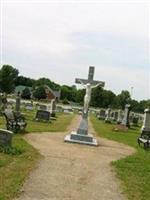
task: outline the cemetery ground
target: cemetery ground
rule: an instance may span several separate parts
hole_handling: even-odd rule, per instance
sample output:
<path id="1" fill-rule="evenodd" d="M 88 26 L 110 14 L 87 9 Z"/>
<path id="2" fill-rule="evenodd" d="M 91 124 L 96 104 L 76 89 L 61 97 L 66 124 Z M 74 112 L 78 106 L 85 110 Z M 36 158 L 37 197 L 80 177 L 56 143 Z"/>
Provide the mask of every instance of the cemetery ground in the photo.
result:
<path id="1" fill-rule="evenodd" d="M 109 189 L 115 185 L 110 181 L 117 181 L 112 170 L 112 173 L 108 172 L 107 176 L 96 178 L 93 186 L 88 184 L 86 180 L 91 180 L 94 172 L 95 177 L 102 175 L 107 168 L 98 168 L 94 163 L 103 163 L 108 162 L 106 158 L 108 155 L 110 160 L 118 160 L 112 162 L 113 168 L 115 168 L 117 176 L 121 180 L 123 191 L 127 196 L 129 200 L 146 200 L 150 199 L 150 190 L 149 186 L 150 174 L 150 151 L 146 151 L 142 147 L 138 147 L 137 140 L 140 133 L 140 127 L 133 128 L 126 132 L 114 132 L 113 129 L 114 124 L 107 124 L 92 115 L 91 120 L 95 130 L 98 136 L 103 137 L 120 142 L 118 149 L 118 143 L 109 142 L 110 146 L 102 146 L 98 147 L 98 154 L 97 151 L 97 147 L 91 147 L 82 145 L 68 144 L 61 142 L 61 146 L 58 140 L 63 140 L 64 134 L 60 134 L 60 132 L 64 132 L 75 115 L 59 114 L 58 119 L 49 124 L 44 122 L 36 122 L 32 119 L 35 117 L 35 113 L 27 110 L 25 113 L 28 125 L 26 131 L 34 134 L 16 134 L 13 139 L 13 145 L 22 150 L 23 153 L 19 155 L 9 155 L 0 153 L 0 200 L 12 200 L 21 188 L 25 178 L 34 167 L 33 173 L 29 179 L 30 182 L 25 185 L 25 193 L 22 194 L 26 196 L 26 192 L 32 195 L 34 191 L 38 190 L 47 189 L 48 192 L 52 192 L 53 198 L 56 195 L 68 195 L 78 197 L 77 199 L 84 199 L 86 193 L 86 200 L 90 199 L 89 192 L 93 195 L 91 199 L 104 199 L 108 200 L 112 198 L 101 196 L 100 188 L 114 199 L 117 200 L 126 199 L 120 194 L 115 198 L 115 192 L 109 194 Z M 49 185 L 38 171 L 36 171 L 35 165 L 39 159 L 42 160 L 41 165 L 44 161 L 41 154 L 48 156 L 45 160 L 46 166 L 42 165 L 41 172 L 45 172 L 47 176 L 51 178 L 54 182 L 53 184 Z M 133 151 L 125 150 L 121 143 L 128 145 L 136 149 L 136 153 L 120 160 L 120 158 L 129 155 Z M 63 191 L 64 187 L 69 183 L 69 188 L 75 186 L 76 182 L 78 182 L 76 191 Z M 4 128 L 5 121 L 4 117 L 0 117 L 0 128 Z M 41 198 L 39 193 L 35 194 L 32 199 L 36 199 L 40 198 L 45 200 L 47 198 Z M 36 179 L 35 175 L 40 177 L 42 182 L 37 182 L 37 186 L 35 184 L 38 179 Z M 20 200 L 30 199 L 25 197 L 21 195 Z M 83 172 L 82 177 L 75 177 L 74 174 L 79 175 Z M 45 133 L 41 134 L 41 132 L 57 132 L 55 133 L 47 134 Z M 63 187 L 58 189 L 57 181 Z M 85 191 L 85 185 L 89 185 L 88 191 Z M 92 194 L 91 190 L 97 190 L 97 193 Z M 110 156 L 114 156 L 114 152 L 117 153 L 116 157 L 110 158 Z M 29 143 L 27 143 L 22 137 L 23 135 Z M 54 180 L 55 174 L 58 179 L 59 180 Z M 103 149 L 107 149 L 107 152 L 103 152 Z M 64 183 L 61 182 L 61 178 L 63 178 Z M 40 152 L 35 149 L 42 149 Z M 99 139 L 100 144 L 103 139 Z M 88 155 L 85 160 L 84 155 Z M 71 129 L 73 125 L 69 126 L 71 131 Z M 35 134 L 34 132 L 38 132 L 40 134 Z M 88 160 L 88 156 L 90 156 L 90 160 Z M 64 176 L 68 174 L 68 178 Z M 57 147 L 59 151 L 56 151 Z M 106 183 L 108 188 L 106 188 Z"/>
<path id="2" fill-rule="evenodd" d="M 107 139 L 116 141 L 130 146 L 135 148 L 136 149 L 136 153 L 132 155 L 122 159 L 112 162 L 112 164 L 115 168 L 117 175 L 118 178 L 121 179 L 122 183 L 123 191 L 126 193 L 129 200 L 146 200 L 150 199 L 150 187 L 149 183 L 150 177 L 150 153 L 149 149 L 145 150 L 144 149 L 143 147 L 139 147 L 137 143 L 137 139 L 139 136 L 140 131 L 140 127 L 131 127 L 127 132 L 123 132 L 119 131 L 117 132 L 112 129 L 116 126 L 113 124 L 106 124 L 103 120 L 99 120 L 93 115 L 92 114 L 91 120 L 95 130 L 98 136 L 107 138 Z"/>
<path id="3" fill-rule="evenodd" d="M 29 173 L 34 167 L 38 160 L 42 157 L 39 152 L 23 139 L 24 133 L 18 133 L 20 134 L 15 134 L 14 133 L 12 146 L 16 148 L 19 154 L 15 155 L 9 154 L 7 154 L 0 152 L 0 200 L 12 200 L 12 199 L 18 192 L 21 188 L 25 178 L 26 178 Z M 43 122 L 36 122 L 34 119 L 36 112 L 34 111 L 23 111 L 28 123 L 26 130 L 26 133 L 32 132 L 46 132 L 65 131 L 68 125 L 72 119 L 73 119 L 74 115 L 61 114 L 57 114 L 58 117 L 56 121 L 53 121 L 49 123 Z M 2 128 L 6 129 L 6 125 L 5 127 L 6 122 L 4 116 L 0 116 L 0 128 Z"/>

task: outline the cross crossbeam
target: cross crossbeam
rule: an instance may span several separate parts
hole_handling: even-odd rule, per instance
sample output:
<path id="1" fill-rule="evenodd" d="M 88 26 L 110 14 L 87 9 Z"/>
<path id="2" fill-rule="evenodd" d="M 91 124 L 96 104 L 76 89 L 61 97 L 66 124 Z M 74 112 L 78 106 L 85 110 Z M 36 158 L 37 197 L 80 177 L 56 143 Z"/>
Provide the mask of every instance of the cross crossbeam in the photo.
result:
<path id="1" fill-rule="evenodd" d="M 97 84 L 102 87 L 104 87 L 105 83 L 106 82 L 93 80 L 94 74 L 94 70 L 95 70 L 93 66 L 90 66 L 89 68 L 88 79 L 84 79 L 78 78 L 75 79 L 75 83 L 87 85 L 85 84 L 90 83 L 91 85 L 92 86 L 97 85 Z"/>

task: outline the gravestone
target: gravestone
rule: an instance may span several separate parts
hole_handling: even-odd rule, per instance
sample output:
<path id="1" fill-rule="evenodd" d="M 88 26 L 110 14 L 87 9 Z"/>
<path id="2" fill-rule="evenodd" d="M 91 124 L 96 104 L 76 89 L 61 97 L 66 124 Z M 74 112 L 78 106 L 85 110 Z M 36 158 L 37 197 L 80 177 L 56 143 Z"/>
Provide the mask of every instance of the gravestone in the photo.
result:
<path id="1" fill-rule="evenodd" d="M 0 130 L 0 145 L 5 146 L 11 146 L 13 132 L 7 130 L 1 129 Z"/>
<path id="2" fill-rule="evenodd" d="M 104 109 L 100 109 L 100 110 L 97 116 L 98 118 L 99 119 L 104 120 L 106 116 L 105 110 Z"/>
<path id="3" fill-rule="evenodd" d="M 20 114 L 21 100 L 20 94 L 19 92 L 16 98 L 16 107 L 15 108 L 16 112 L 16 116 L 19 116 Z"/>
<path id="4" fill-rule="evenodd" d="M 145 134 L 149 134 L 150 136 L 150 110 L 148 107 L 146 110 L 145 108 L 144 115 L 144 120 L 143 125 L 141 131 L 144 135 L 145 132 Z"/>
<path id="5" fill-rule="evenodd" d="M 38 110 L 48 111 L 47 110 L 47 105 L 41 104 L 38 105 Z"/>
<path id="6" fill-rule="evenodd" d="M 29 110 L 33 110 L 33 104 L 31 103 L 26 103 L 25 106 L 26 109 Z"/>
<path id="7" fill-rule="evenodd" d="M 129 123 L 132 124 L 133 119 L 135 115 L 135 113 L 134 112 L 130 112 L 129 117 Z"/>
<path id="8" fill-rule="evenodd" d="M 8 101 L 7 100 L 7 95 L 5 93 L 1 95 L 1 100 L 2 104 L 1 108 L 3 112 L 7 106 Z"/>
<path id="9" fill-rule="evenodd" d="M 73 114 L 73 109 L 70 107 L 64 107 L 63 109 L 63 113 L 68 114 Z"/>
<path id="10" fill-rule="evenodd" d="M 55 117 L 56 113 L 56 101 L 57 100 L 53 99 L 51 101 L 51 116 L 54 117 Z"/>
<path id="11" fill-rule="evenodd" d="M 143 125 L 141 129 L 141 135 L 138 139 L 139 146 L 141 142 L 142 143 L 143 143 L 145 148 L 150 147 L 150 110 L 148 107 L 146 110 L 145 108 L 144 115 L 144 120 Z"/>
<path id="12" fill-rule="evenodd" d="M 139 116 L 139 123 L 142 124 L 144 120 L 144 114 L 138 114 Z"/>
<path id="13" fill-rule="evenodd" d="M 139 116 L 138 115 L 134 115 L 132 119 L 132 123 L 134 126 L 138 126 L 139 118 Z"/>
<path id="14" fill-rule="evenodd" d="M 106 123 L 111 123 L 111 109 L 109 107 L 106 111 L 106 115 L 105 120 Z"/>
<path id="15" fill-rule="evenodd" d="M 62 106 L 56 106 L 56 108 L 57 112 L 61 112 L 62 114 L 63 110 Z"/>
<path id="16" fill-rule="evenodd" d="M 123 116 L 122 110 L 118 110 L 118 114 L 117 123 L 120 124 L 122 122 Z"/>
<path id="17" fill-rule="evenodd" d="M 117 121 L 118 119 L 118 114 L 119 116 L 118 111 L 115 111 L 114 114 L 114 119 L 112 120 Z"/>
<path id="18" fill-rule="evenodd" d="M 49 122 L 50 120 L 50 112 L 43 110 L 37 110 L 36 116 L 35 119 L 37 121 L 45 121 Z"/>
<path id="19" fill-rule="evenodd" d="M 77 130 L 78 131 L 72 131 L 71 134 L 66 136 L 64 140 L 66 142 L 70 142 L 84 144 L 92 145 L 96 146 L 98 145 L 97 141 L 93 136 L 92 134 L 89 134 L 88 129 L 88 114 L 91 97 L 91 92 L 92 88 L 97 87 L 98 85 L 103 87 L 105 83 L 100 81 L 95 81 L 93 80 L 94 74 L 94 67 L 89 67 L 89 70 L 88 79 L 78 79 L 78 78 L 74 81 L 77 83 L 82 84 L 82 86 L 86 89 L 86 93 L 84 97 L 84 105 L 82 113 L 82 118 L 79 126 Z"/>
<path id="20" fill-rule="evenodd" d="M 129 118 L 130 110 L 131 107 L 130 104 L 126 104 L 125 107 L 124 116 L 121 124 L 129 128 L 130 126 Z"/>
<path id="21" fill-rule="evenodd" d="M 2 93 L 1 100 L 3 104 L 7 104 L 8 100 L 7 102 L 7 95 L 4 93 L 3 95 Z"/>
<path id="22" fill-rule="evenodd" d="M 0 116 L 2 113 L 2 104 L 1 95 L 0 98 Z"/>
<path id="23" fill-rule="evenodd" d="M 110 117 L 113 122 L 114 118 L 114 113 L 115 112 L 111 111 L 110 116 Z"/>

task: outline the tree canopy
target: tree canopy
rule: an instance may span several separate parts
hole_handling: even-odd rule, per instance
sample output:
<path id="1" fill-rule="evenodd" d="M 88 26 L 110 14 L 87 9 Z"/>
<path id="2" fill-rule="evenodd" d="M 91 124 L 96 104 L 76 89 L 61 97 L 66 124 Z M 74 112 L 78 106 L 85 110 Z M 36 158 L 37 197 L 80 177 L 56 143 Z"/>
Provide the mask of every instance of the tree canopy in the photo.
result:
<path id="1" fill-rule="evenodd" d="M 83 101 L 85 93 L 85 89 L 78 89 L 74 86 L 62 85 L 62 86 L 54 82 L 47 78 L 42 77 L 42 78 L 37 79 L 37 80 L 20 75 L 19 76 L 19 71 L 15 68 L 9 65 L 3 65 L 1 69 L 0 70 L 0 92 L 4 92 L 8 94 L 14 92 L 15 86 L 21 85 L 29 87 L 32 87 L 33 91 L 33 96 L 38 99 L 42 99 L 46 98 L 46 94 L 45 92 L 44 85 L 50 86 L 49 87 L 53 90 L 61 90 L 61 100 L 67 102 L 71 101 L 77 103 L 81 105 L 83 105 Z M 118 95 L 109 90 L 105 90 L 99 86 L 92 90 L 91 102 L 91 106 L 96 107 L 101 107 L 106 108 L 110 107 L 115 108 L 124 109 L 125 105 L 125 104 L 130 103 L 133 111 L 138 112 L 143 112 L 145 108 L 150 107 L 150 100 L 143 100 L 139 102 L 137 100 L 131 99 L 129 91 L 125 90 L 122 90 L 120 94 Z M 25 89 L 22 94 L 23 99 L 24 98 L 30 98 L 31 96 L 29 89 Z"/>
<path id="2" fill-rule="evenodd" d="M 9 93 L 13 92 L 15 88 L 15 82 L 18 76 L 19 72 L 17 69 L 12 67 L 13 66 L 7 65 L 3 65 L 1 69 L 0 70 L 0 89 L 2 92 Z"/>

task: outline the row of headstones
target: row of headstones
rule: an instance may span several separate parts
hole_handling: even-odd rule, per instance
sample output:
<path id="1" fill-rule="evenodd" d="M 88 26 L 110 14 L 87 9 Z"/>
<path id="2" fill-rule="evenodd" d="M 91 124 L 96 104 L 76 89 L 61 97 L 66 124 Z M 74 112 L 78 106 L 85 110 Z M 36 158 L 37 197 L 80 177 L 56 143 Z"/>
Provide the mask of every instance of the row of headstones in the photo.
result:
<path id="1" fill-rule="evenodd" d="M 38 120 L 42 120 L 49 121 L 50 117 L 52 114 L 52 112 L 55 113 L 56 107 L 56 102 L 52 100 L 50 109 L 48 112 L 48 106 L 44 105 L 36 105 L 38 106 L 36 115 L 35 119 Z M 10 147 L 11 143 L 13 132 L 8 130 L 2 129 L 0 129 L 0 147 L 1 145 L 5 146 L 9 145 Z M 16 98 L 15 107 L 15 113 L 19 114 L 18 115 L 18 116 L 21 115 L 21 101 L 20 97 L 18 97 Z M 4 112 L 9 109 L 11 111 L 13 111 L 13 106 L 14 102 L 8 102 L 8 100 L 5 104 L 4 108 Z M 33 104 L 27 103 L 24 104 L 24 105 L 31 110 L 33 109 Z"/>
<path id="2" fill-rule="evenodd" d="M 114 111 L 112 111 L 109 107 L 107 110 L 101 109 L 97 115 L 98 118 L 101 119 L 105 120 L 105 122 L 107 122 L 111 123 L 111 121 L 115 121 L 119 124 L 121 124 L 127 127 L 130 127 L 131 122 L 134 125 L 138 125 L 138 121 L 140 124 L 143 123 L 141 130 L 141 134 L 139 138 L 138 136 L 138 140 L 139 146 L 142 142 L 145 148 L 150 147 L 150 109 L 148 108 L 144 110 L 144 115 L 131 112 L 130 111 L 130 106 L 128 105 L 126 105 L 124 113 L 122 110 Z"/>
<path id="3" fill-rule="evenodd" d="M 105 109 L 107 110 L 103 109 L 102 110 L 101 108 L 99 112 L 97 112 L 97 118 L 104 120 L 106 121 L 104 122 L 111 123 L 113 121 L 117 122 L 119 124 L 121 123 L 126 126 L 130 126 L 130 124 L 137 125 L 143 121 L 143 115 L 141 114 L 136 113 L 132 112 L 130 112 L 130 108 L 129 105 L 126 105 L 124 112 L 123 110 L 112 110 L 111 108 Z"/>

